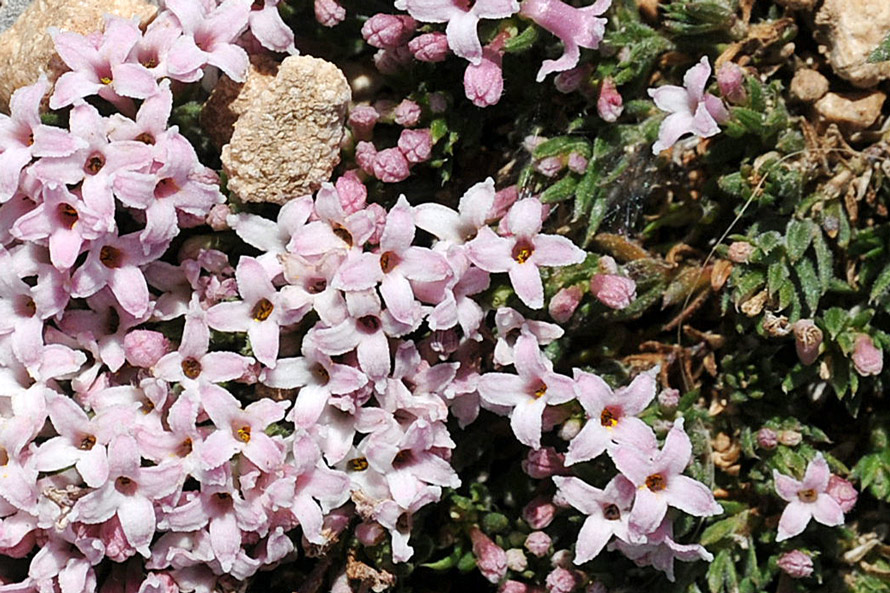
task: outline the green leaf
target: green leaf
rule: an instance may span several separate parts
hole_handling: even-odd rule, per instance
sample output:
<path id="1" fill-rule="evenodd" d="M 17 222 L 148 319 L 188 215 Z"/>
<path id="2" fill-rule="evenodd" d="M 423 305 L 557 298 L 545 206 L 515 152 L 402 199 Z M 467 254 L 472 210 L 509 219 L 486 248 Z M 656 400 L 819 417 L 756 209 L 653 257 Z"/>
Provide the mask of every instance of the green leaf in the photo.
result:
<path id="1" fill-rule="evenodd" d="M 769 265 L 767 276 L 768 278 L 767 284 L 770 297 L 772 298 L 789 279 L 790 274 L 784 262 L 775 262 Z"/>
<path id="2" fill-rule="evenodd" d="M 833 256 L 821 230 L 818 226 L 814 224 L 815 227 L 813 244 L 816 255 L 817 270 L 823 293 L 827 291 L 833 277 Z"/>
<path id="3" fill-rule="evenodd" d="M 720 593 L 724 591 L 735 593 L 738 588 L 738 581 L 734 563 L 729 549 L 723 549 L 717 555 L 708 570 L 707 577 L 708 586 L 710 593 Z"/>
<path id="4" fill-rule="evenodd" d="M 888 35 L 869 56 L 867 60 L 868 63 L 876 63 L 890 60 L 890 33 Z"/>
<path id="5" fill-rule="evenodd" d="M 519 34 L 507 38 L 504 44 L 504 50 L 508 53 L 515 53 L 524 51 L 528 49 L 534 44 L 538 37 L 538 28 L 532 24 Z"/>
<path id="6" fill-rule="evenodd" d="M 554 203 L 561 202 L 573 196 L 579 180 L 575 176 L 568 174 L 541 193 L 540 197 L 540 201 L 544 203 Z"/>
<path id="7" fill-rule="evenodd" d="M 841 308 L 835 307 L 826 310 L 823 314 L 823 324 L 831 339 L 835 340 L 842 330 L 846 327 L 849 320 L 849 313 Z"/>
<path id="8" fill-rule="evenodd" d="M 869 303 L 874 303 L 883 297 L 890 287 L 890 264 L 888 264 L 879 274 L 873 284 L 869 299 Z"/>
<path id="9" fill-rule="evenodd" d="M 731 110 L 734 118 L 743 128 L 747 132 L 760 136 L 764 131 L 763 122 L 763 117 L 761 113 L 747 108 L 740 107 L 736 107 Z"/>
<path id="10" fill-rule="evenodd" d="M 801 259 L 794 268 L 798 278 L 805 302 L 811 314 L 815 313 L 822 294 L 822 290 L 817 273 L 813 264 L 809 259 Z"/>
<path id="11" fill-rule="evenodd" d="M 804 221 L 793 219 L 789 222 L 787 229 L 785 241 L 787 254 L 792 263 L 796 262 L 800 259 L 811 243 L 817 230 L 814 223 L 808 220 Z"/>
<path id="12" fill-rule="evenodd" d="M 771 231 L 760 234 L 756 239 L 755 243 L 765 255 L 770 253 L 774 248 L 781 244 L 782 240 L 782 235 L 775 231 Z"/>
<path id="13" fill-rule="evenodd" d="M 709 546 L 740 531 L 746 525 L 748 518 L 748 512 L 746 511 L 715 523 L 708 527 L 702 534 L 699 543 L 704 546 Z"/>
<path id="14" fill-rule="evenodd" d="M 560 136 L 542 142 L 534 151 L 534 156 L 537 160 L 554 156 L 566 155 L 572 152 L 577 152 L 586 158 L 589 158 L 591 153 L 589 142 L 582 137 L 576 136 Z"/>

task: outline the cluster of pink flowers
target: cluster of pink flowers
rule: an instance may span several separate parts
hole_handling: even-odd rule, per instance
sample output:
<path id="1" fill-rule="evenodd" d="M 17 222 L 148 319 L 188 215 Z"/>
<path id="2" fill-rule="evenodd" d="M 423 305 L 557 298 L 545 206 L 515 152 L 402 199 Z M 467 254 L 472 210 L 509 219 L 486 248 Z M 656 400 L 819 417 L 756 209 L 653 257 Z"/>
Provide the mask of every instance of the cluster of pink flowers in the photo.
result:
<path id="1" fill-rule="evenodd" d="M 569 71 L 579 63 L 581 47 L 597 49 L 605 32 L 606 19 L 601 17 L 611 5 L 611 0 L 598 0 L 590 6 L 578 8 L 559 0 L 480 0 L 473 2 L 458 0 L 395 0 L 395 8 L 406 11 L 410 16 L 379 13 L 368 20 L 361 30 L 365 40 L 379 50 L 375 57 L 376 66 L 384 73 L 393 73 L 414 59 L 424 62 L 437 62 L 445 60 L 450 52 L 468 61 L 464 79 L 465 94 L 476 106 L 485 107 L 498 103 L 503 91 L 502 61 L 507 34 L 504 30 L 483 47 L 477 28 L 481 19 L 505 19 L 517 14 L 531 21 L 560 40 L 564 49 L 562 56 L 555 60 L 545 60 L 537 75 L 538 82 L 542 82 L 549 73 Z M 445 32 L 435 31 L 415 35 L 418 23 L 445 23 Z M 604 103 L 602 110 L 610 117 L 617 108 L 606 108 Z M 608 101 L 614 101 L 614 95 L 607 93 Z"/>
<path id="2" fill-rule="evenodd" d="M 411 166 L 428 161 L 432 157 L 433 139 L 430 128 L 417 128 L 423 115 L 422 107 L 413 100 L 405 99 L 397 104 L 381 100 L 374 105 L 360 105 L 353 108 L 349 117 L 349 125 L 354 139 L 358 140 L 355 149 L 355 158 L 360 168 L 368 175 L 386 183 L 396 183 L 409 178 Z M 402 127 L 396 146 L 379 150 L 371 140 L 374 129 L 378 122 L 398 125 Z"/>

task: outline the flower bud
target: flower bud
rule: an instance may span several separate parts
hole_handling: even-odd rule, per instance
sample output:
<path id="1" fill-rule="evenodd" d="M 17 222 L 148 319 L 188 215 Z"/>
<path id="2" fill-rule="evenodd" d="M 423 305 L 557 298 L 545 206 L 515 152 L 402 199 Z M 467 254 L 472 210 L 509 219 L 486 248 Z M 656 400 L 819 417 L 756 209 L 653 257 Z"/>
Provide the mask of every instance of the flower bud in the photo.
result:
<path id="1" fill-rule="evenodd" d="M 529 586 L 521 582 L 513 580 L 507 580 L 502 584 L 498 590 L 498 593 L 529 593 L 530 589 Z"/>
<path id="2" fill-rule="evenodd" d="M 440 62 L 446 59 L 450 51 L 445 34 L 440 32 L 433 32 L 420 35 L 413 39 L 408 44 L 408 48 L 416 59 L 423 62 Z"/>
<path id="3" fill-rule="evenodd" d="M 549 551 L 551 543 L 551 537 L 542 531 L 534 531 L 528 535 L 524 543 L 526 549 L 533 555 L 540 558 L 546 556 Z"/>
<path id="4" fill-rule="evenodd" d="M 521 462 L 522 469 L 526 474 L 535 479 L 542 479 L 550 477 L 554 475 L 560 475 L 566 472 L 564 461 L 565 455 L 556 451 L 553 447 L 545 447 L 537 450 L 530 450 L 527 455 L 526 459 Z"/>
<path id="5" fill-rule="evenodd" d="M 618 91 L 613 79 L 610 77 L 606 77 L 601 84 L 599 97 L 597 101 L 597 111 L 599 116 L 605 121 L 610 123 L 614 122 L 620 117 L 623 112 L 623 100 L 621 95 Z"/>
<path id="6" fill-rule="evenodd" d="M 622 276 L 610 274 L 595 274 L 591 279 L 591 293 L 601 302 L 608 307 L 617 310 L 625 309 L 636 297 L 636 284 L 632 279 Z"/>
<path id="7" fill-rule="evenodd" d="M 812 319 L 800 319 L 791 326 L 795 337 L 795 346 L 798 357 L 803 365 L 809 365 L 813 363 L 818 356 L 820 347 L 823 340 L 823 333 L 815 324 Z"/>
<path id="8" fill-rule="evenodd" d="M 883 366 L 883 354 L 881 350 L 875 347 L 874 343 L 871 337 L 865 334 L 859 334 L 856 339 L 852 356 L 853 363 L 856 370 L 861 376 L 877 375 L 881 373 Z"/>
<path id="9" fill-rule="evenodd" d="M 549 573 L 545 580 L 545 584 L 548 592 L 553 593 L 569 593 L 574 590 L 577 584 L 577 580 L 574 572 L 565 568 L 558 567 Z"/>
<path id="10" fill-rule="evenodd" d="M 567 94 L 577 90 L 581 85 L 586 77 L 590 75 L 592 69 L 590 64 L 585 64 L 557 74 L 554 79 L 554 86 L 560 93 Z"/>
<path id="11" fill-rule="evenodd" d="M 487 216 L 488 220 L 499 219 L 503 219 L 510 208 L 518 199 L 519 192 L 515 184 L 506 187 L 496 192 L 494 201 L 490 210 Z"/>
<path id="12" fill-rule="evenodd" d="M 361 210 L 365 207 L 367 198 L 367 189 L 358 177 L 355 170 L 349 170 L 336 180 L 335 185 L 341 206 L 347 215 Z"/>
<path id="13" fill-rule="evenodd" d="M 799 550 L 793 550 L 782 555 L 777 562 L 779 568 L 791 577 L 796 579 L 808 577 L 813 573 L 813 563 L 811 557 Z"/>
<path id="14" fill-rule="evenodd" d="M 477 566 L 484 577 L 492 583 L 496 583 L 505 576 L 507 568 L 507 559 L 505 551 L 501 548 L 478 528 L 473 526 L 470 531 L 470 535 L 473 553 L 476 559 Z"/>
<path id="15" fill-rule="evenodd" d="M 374 63 L 380 73 L 387 75 L 395 75 L 411 62 L 412 55 L 406 46 L 399 46 L 399 47 L 383 49 L 378 50 L 373 57 Z"/>
<path id="16" fill-rule="evenodd" d="M 206 216 L 205 221 L 213 230 L 218 232 L 230 230 L 227 218 L 231 213 L 231 210 L 227 203 L 213 205 Z"/>
<path id="17" fill-rule="evenodd" d="M 421 129 L 415 130 L 405 129 L 402 132 L 398 141 L 398 147 L 409 163 L 422 163 L 430 159 L 432 148 L 432 136 L 429 129 Z"/>
<path id="18" fill-rule="evenodd" d="M 361 30 L 362 37 L 372 46 L 383 49 L 388 48 L 394 48 L 405 44 L 413 34 L 416 28 L 416 22 L 409 16 L 378 13 L 366 21 Z"/>
<path id="19" fill-rule="evenodd" d="M 568 168 L 573 172 L 580 174 L 585 173 L 588 165 L 588 159 L 579 153 L 577 152 L 570 152 L 567 163 Z"/>
<path id="20" fill-rule="evenodd" d="M 583 296 L 583 290 L 579 285 L 561 288 L 551 300 L 548 306 L 548 310 L 551 317 L 558 323 L 566 323 L 572 316 L 580 303 Z"/>
<path id="21" fill-rule="evenodd" d="M 858 497 L 858 493 L 854 486 L 847 480 L 835 475 L 831 475 L 827 486 L 826 493 L 838 503 L 844 513 L 848 513 L 856 504 Z"/>
<path id="22" fill-rule="evenodd" d="M 316 19 L 320 24 L 326 27 L 334 27 L 345 19 L 346 13 L 345 9 L 341 6 L 337 0 L 315 0 L 314 5 L 314 11 Z"/>
<path id="23" fill-rule="evenodd" d="M 666 409 L 673 409 L 678 406 L 680 398 L 680 394 L 678 390 L 673 388 L 668 388 L 663 390 L 658 394 L 657 399 L 660 406 Z"/>
<path id="24" fill-rule="evenodd" d="M 124 337 L 124 351 L 127 362 L 137 368 L 150 368 L 156 364 L 158 360 L 170 351 L 170 342 L 162 333 L 150 330 L 132 330 Z"/>
<path id="25" fill-rule="evenodd" d="M 352 129 L 354 137 L 359 140 L 370 140 L 374 128 L 380 116 L 377 110 L 373 107 L 369 105 L 359 105 L 354 108 L 350 114 L 348 120 L 349 124 Z"/>
<path id="26" fill-rule="evenodd" d="M 799 432 L 792 430 L 783 430 L 778 433 L 778 442 L 786 446 L 797 446 L 802 440 L 802 436 Z"/>
<path id="27" fill-rule="evenodd" d="M 754 250 L 754 246 L 749 243 L 741 241 L 735 241 L 729 245 L 727 258 L 734 263 L 747 263 L 749 257 Z"/>
<path id="28" fill-rule="evenodd" d="M 369 174 L 373 175 L 374 164 L 376 159 L 377 153 L 376 147 L 370 142 L 363 141 L 356 144 L 355 155 L 356 161 L 363 171 Z"/>
<path id="29" fill-rule="evenodd" d="M 766 427 L 762 427 L 758 432 L 756 436 L 756 440 L 759 447 L 769 450 L 774 449 L 778 444 L 778 440 L 776 432 Z"/>
<path id="30" fill-rule="evenodd" d="M 601 582 L 597 581 L 588 586 L 585 593 L 609 593 L 605 586 Z"/>
<path id="31" fill-rule="evenodd" d="M 507 569 L 517 572 L 524 572 L 528 566 L 527 558 L 523 550 L 518 548 L 513 548 L 506 550 Z"/>
<path id="32" fill-rule="evenodd" d="M 373 171 L 375 176 L 380 180 L 387 183 L 394 183 L 402 181 L 409 176 L 409 164 L 402 152 L 397 148 L 388 148 L 378 152 L 375 159 Z"/>
<path id="33" fill-rule="evenodd" d="M 386 532 L 382 526 L 375 522 L 364 522 L 355 527 L 355 534 L 359 542 L 365 546 L 374 546 L 380 543 L 385 538 Z"/>
<path id="34" fill-rule="evenodd" d="M 746 100 L 747 96 L 744 86 L 744 72 L 741 67 L 731 62 L 726 62 L 717 70 L 716 77 L 721 93 L 728 102 L 734 104 L 738 104 L 742 103 Z"/>
<path id="35" fill-rule="evenodd" d="M 553 156 L 551 157 L 547 157 L 542 159 L 535 164 L 535 168 L 538 172 L 547 177 L 554 177 L 566 166 L 562 158 L 557 156 Z"/>
<path id="36" fill-rule="evenodd" d="M 501 64 L 503 59 L 499 52 L 484 48 L 481 63 L 467 65 L 464 76 L 464 85 L 465 95 L 476 107 L 485 107 L 497 104 L 503 92 L 504 82 Z"/>
<path id="37" fill-rule="evenodd" d="M 559 430 L 558 435 L 559 438 L 565 441 L 570 441 L 577 436 L 577 435 L 583 427 L 582 421 L 578 418 L 570 418 L 563 423 Z"/>
<path id="38" fill-rule="evenodd" d="M 557 512 L 557 508 L 547 497 L 536 497 L 529 502 L 522 510 L 522 517 L 532 529 L 538 530 L 546 528 L 553 520 Z"/>
<path id="39" fill-rule="evenodd" d="M 415 102 L 405 98 L 395 109 L 393 115 L 395 123 L 405 127 L 415 127 L 420 120 L 422 113 L 421 107 Z"/>

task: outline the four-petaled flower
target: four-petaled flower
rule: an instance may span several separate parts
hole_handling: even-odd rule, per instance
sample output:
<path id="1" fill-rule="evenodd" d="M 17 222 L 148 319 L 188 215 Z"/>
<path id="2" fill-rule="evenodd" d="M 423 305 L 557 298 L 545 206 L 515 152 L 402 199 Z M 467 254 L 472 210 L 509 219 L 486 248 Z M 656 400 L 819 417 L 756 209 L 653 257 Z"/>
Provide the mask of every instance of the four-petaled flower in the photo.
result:
<path id="1" fill-rule="evenodd" d="M 774 470 L 773 474 L 776 491 L 782 499 L 789 503 L 785 508 L 780 519 L 776 541 L 783 541 L 803 532 L 811 518 L 824 525 L 831 526 L 841 525 L 844 521 L 844 513 L 840 505 L 827 491 L 831 474 L 827 463 L 820 452 L 807 466 L 803 480 L 799 481 Z"/>

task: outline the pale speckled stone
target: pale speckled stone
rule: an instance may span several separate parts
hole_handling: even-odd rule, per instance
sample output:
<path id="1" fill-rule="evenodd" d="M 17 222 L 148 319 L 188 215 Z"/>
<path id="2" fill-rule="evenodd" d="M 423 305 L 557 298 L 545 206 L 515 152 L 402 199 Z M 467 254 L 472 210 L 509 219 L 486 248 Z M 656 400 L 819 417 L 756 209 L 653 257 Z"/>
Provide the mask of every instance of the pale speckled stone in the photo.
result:
<path id="1" fill-rule="evenodd" d="M 237 108 L 242 112 L 235 123 L 230 142 L 222 149 L 222 162 L 229 179 L 227 187 L 245 201 L 283 203 L 293 198 L 313 192 L 329 179 L 338 162 L 347 106 L 351 98 L 350 88 L 344 75 L 336 66 L 323 60 L 306 56 L 290 56 L 283 61 L 270 85 L 263 84 L 249 104 Z"/>
<path id="2" fill-rule="evenodd" d="M 796 71 L 790 84 L 790 92 L 793 97 L 802 102 L 811 103 L 823 97 L 829 91 L 829 82 L 819 71 L 804 68 Z"/>
<path id="3" fill-rule="evenodd" d="M 83 34 L 104 30 L 104 14 L 113 14 L 129 18 L 137 16 L 144 25 L 157 13 L 157 7 L 144 0 L 34 0 L 22 13 L 13 25 L 0 35 L 0 111 L 8 112 L 8 102 L 15 89 L 36 82 L 42 72 L 46 72 L 53 82 L 66 68 L 55 52 L 53 43 L 47 31 L 47 27 L 54 27 Z"/>
<path id="4" fill-rule="evenodd" d="M 886 97 L 885 93 L 878 91 L 850 93 L 841 94 L 828 92 L 818 101 L 814 105 L 816 112 L 828 123 L 834 123 L 848 131 L 856 131 L 866 129 L 876 122 L 879 116 Z"/>
<path id="5" fill-rule="evenodd" d="M 866 60 L 870 54 L 890 32 L 890 0 L 825 0 L 823 4 L 816 15 L 815 22 L 819 26 L 820 40 L 825 43 L 824 50 L 835 73 L 860 88 L 868 88 L 883 80 L 890 79 L 890 62 L 867 64 Z"/>

